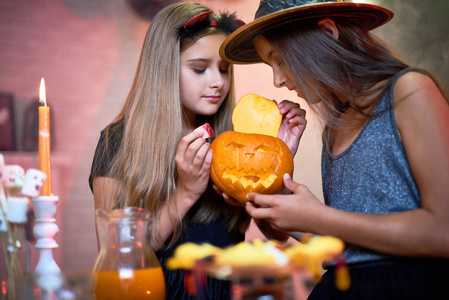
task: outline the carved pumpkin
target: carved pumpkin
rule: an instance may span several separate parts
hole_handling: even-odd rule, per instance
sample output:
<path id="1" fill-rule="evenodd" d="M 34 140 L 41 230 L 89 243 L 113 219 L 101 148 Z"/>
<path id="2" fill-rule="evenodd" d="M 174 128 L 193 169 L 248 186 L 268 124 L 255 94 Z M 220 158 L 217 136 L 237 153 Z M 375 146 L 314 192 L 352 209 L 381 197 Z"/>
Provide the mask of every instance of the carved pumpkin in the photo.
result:
<path id="1" fill-rule="evenodd" d="M 292 175 L 293 167 L 293 159 L 290 150 L 281 139 L 266 135 L 256 134 L 249 134 L 232 131 L 228 131 L 219 135 L 213 142 L 211 146 L 213 153 L 213 157 L 211 169 L 211 179 L 222 191 L 245 204 L 247 194 L 253 192 L 268 194 L 272 194 L 278 192 L 283 189 L 283 181 L 282 177 L 286 172 Z"/>
<path id="2" fill-rule="evenodd" d="M 277 135 L 282 117 L 276 104 L 270 100 L 253 94 L 249 94 L 240 100 L 233 113 L 233 119 L 234 131 L 228 131 L 217 136 L 211 145 L 213 156 L 211 170 L 211 178 L 215 185 L 227 194 L 245 204 L 247 194 L 254 192 L 265 194 L 273 194 L 279 192 L 283 189 L 283 176 L 286 172 L 293 176 L 293 158 L 289 148 Z M 237 132 L 237 128 L 246 132 Z"/>

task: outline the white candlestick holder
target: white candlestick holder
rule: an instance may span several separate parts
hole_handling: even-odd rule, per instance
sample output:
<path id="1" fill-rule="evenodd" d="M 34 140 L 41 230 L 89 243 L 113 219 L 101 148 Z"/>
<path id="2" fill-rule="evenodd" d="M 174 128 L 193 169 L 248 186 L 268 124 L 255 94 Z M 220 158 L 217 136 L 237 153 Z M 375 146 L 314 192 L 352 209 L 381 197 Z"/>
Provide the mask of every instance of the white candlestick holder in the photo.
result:
<path id="1" fill-rule="evenodd" d="M 35 247 L 39 252 L 39 259 L 35 269 L 37 284 L 45 296 L 46 293 L 54 295 L 58 289 L 60 289 L 63 283 L 63 279 L 60 268 L 55 261 L 53 255 L 53 250 L 59 246 L 54 239 L 55 235 L 59 232 L 59 227 L 57 226 L 55 217 L 57 202 L 60 200 L 58 196 L 51 195 L 49 196 L 40 196 L 33 199 L 34 208 L 36 217 L 36 223 L 33 231 L 37 239 Z"/>

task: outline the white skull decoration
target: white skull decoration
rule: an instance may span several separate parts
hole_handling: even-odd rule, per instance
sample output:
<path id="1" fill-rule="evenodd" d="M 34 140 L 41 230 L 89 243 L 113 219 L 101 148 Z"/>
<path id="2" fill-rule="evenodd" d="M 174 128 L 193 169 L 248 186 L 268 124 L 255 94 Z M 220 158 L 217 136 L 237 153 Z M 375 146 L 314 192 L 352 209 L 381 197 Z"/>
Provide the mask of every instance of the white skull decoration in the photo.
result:
<path id="1" fill-rule="evenodd" d="M 22 194 L 26 196 L 28 196 L 34 198 L 39 196 L 43 185 L 46 179 L 47 179 L 47 175 L 43 172 L 39 170 L 35 169 L 29 169 L 26 173 L 25 181 L 22 190 Z"/>
<path id="2" fill-rule="evenodd" d="M 3 178 L 4 187 L 9 190 L 14 189 L 22 188 L 24 182 L 25 172 L 24 174 L 24 169 L 18 165 L 6 165 L 4 169 L 5 170 L 5 174 Z"/>

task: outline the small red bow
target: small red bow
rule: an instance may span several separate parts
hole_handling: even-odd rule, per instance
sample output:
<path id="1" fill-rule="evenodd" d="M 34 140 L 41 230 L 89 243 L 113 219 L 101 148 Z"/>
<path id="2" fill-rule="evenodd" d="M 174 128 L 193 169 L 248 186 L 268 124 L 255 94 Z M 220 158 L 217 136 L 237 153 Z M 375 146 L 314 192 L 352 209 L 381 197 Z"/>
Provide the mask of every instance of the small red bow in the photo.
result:
<path id="1" fill-rule="evenodd" d="M 199 23 L 203 22 L 207 17 L 207 16 L 213 12 L 214 11 L 206 11 L 208 12 L 201 13 L 195 16 L 188 20 L 184 26 L 184 29 L 188 29 L 194 26 Z M 215 22 L 216 25 L 214 26 L 218 27 L 218 24 L 214 21 L 212 21 L 211 24 L 212 27 L 212 22 Z"/>

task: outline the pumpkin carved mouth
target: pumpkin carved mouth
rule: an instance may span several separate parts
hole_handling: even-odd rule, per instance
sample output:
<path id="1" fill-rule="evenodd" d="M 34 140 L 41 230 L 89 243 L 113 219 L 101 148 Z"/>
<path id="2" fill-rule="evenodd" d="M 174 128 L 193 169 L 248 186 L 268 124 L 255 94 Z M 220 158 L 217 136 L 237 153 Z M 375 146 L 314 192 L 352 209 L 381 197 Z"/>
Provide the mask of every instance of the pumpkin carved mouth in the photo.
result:
<path id="1" fill-rule="evenodd" d="M 246 189 L 250 187 L 254 189 L 257 189 L 261 187 L 267 188 L 273 184 L 278 177 L 277 175 L 274 175 L 272 170 L 265 172 L 257 172 L 260 175 L 255 175 L 256 173 L 254 170 L 252 175 L 251 172 L 247 172 L 248 174 L 241 175 L 242 173 L 241 171 L 234 169 L 227 168 L 223 172 L 222 178 L 230 180 L 233 185 L 238 182 Z"/>

